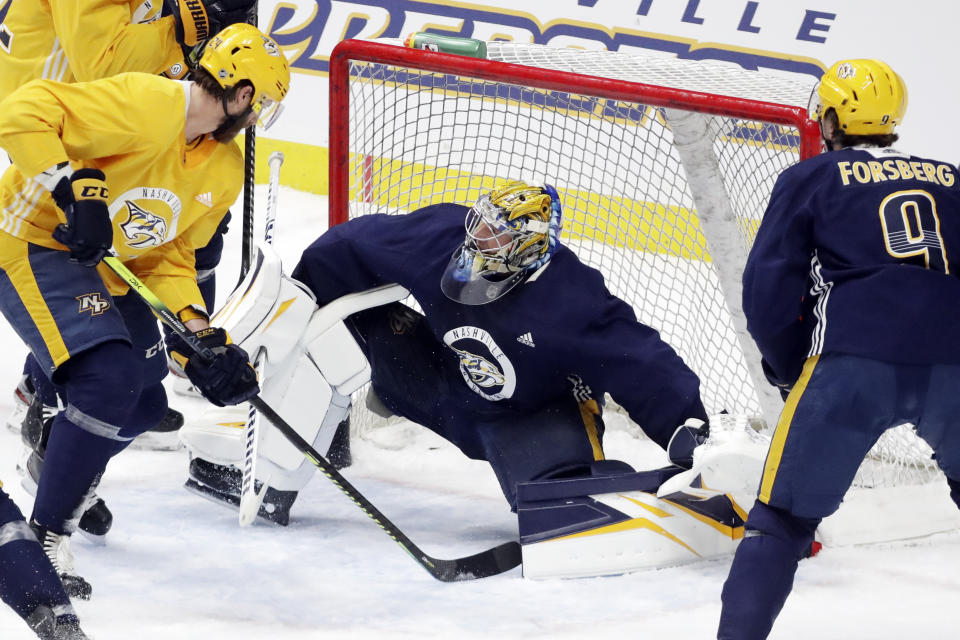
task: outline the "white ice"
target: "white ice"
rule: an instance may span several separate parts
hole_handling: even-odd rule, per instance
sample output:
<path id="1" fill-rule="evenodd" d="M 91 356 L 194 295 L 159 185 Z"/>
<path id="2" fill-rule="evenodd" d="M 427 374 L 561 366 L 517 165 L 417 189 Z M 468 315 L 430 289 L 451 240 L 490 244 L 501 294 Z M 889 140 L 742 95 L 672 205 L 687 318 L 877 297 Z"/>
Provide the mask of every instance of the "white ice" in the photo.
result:
<path id="1" fill-rule="evenodd" d="M 114 527 L 101 547 L 75 535 L 76 569 L 94 585 L 93 600 L 75 603 L 86 630 L 95 640 L 353 638 L 591 638 L 612 637 L 700 639 L 714 637 L 729 558 L 606 578 L 546 581 L 524 580 L 519 569 L 485 580 L 448 584 L 435 581 L 322 475 L 315 476 L 294 507 L 291 526 L 238 528 L 235 514 L 187 493 L 182 487 L 186 475 L 187 453 L 127 451 L 111 462 L 99 491 L 114 512 Z M 782 640 L 820 638 L 957 638 L 955 608 L 960 592 L 960 531 L 907 542 L 856 547 L 825 548 L 818 557 L 802 562 L 793 592 L 770 637 Z M 486 464 L 470 461 L 437 438 L 411 425 L 390 427 L 406 434 L 407 446 L 394 451 L 365 440 L 354 441 L 354 465 L 343 474 L 428 554 L 440 557 L 467 555 L 516 536 L 516 525 Z M 277 243 L 291 268 L 303 247 L 326 227 L 326 199 L 282 188 Z M 8 362 L 0 371 L 0 418 L 8 412 L 25 349 L 10 328 L 2 322 L 0 344 Z M 0 476 L 17 503 L 29 514 L 31 499 L 19 486 L 15 467 L 21 448 L 19 436 L 0 428 Z M 608 454 L 641 464 L 658 464 L 661 454 L 623 430 L 610 430 Z M 221 300 L 237 279 L 239 215 L 232 226 L 226 260 L 220 271 Z M 5 607 L 0 608 L 0 639 L 32 638 L 22 621 Z M 177 395 L 171 398 L 188 416 L 199 407 Z M 265 199 L 258 188 L 257 210 L 263 212 Z"/>

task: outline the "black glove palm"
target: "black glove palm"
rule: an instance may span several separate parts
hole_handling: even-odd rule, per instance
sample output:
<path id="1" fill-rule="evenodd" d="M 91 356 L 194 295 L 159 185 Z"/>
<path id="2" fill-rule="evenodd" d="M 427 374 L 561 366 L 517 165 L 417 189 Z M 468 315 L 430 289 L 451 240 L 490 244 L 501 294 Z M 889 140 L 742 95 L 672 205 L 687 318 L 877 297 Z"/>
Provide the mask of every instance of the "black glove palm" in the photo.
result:
<path id="1" fill-rule="evenodd" d="M 177 41 L 186 48 L 192 48 L 214 35 L 227 26 L 242 22 L 249 22 L 256 11 L 256 0 L 164 0 L 164 13 L 175 17 Z"/>
<path id="2" fill-rule="evenodd" d="M 176 333 L 167 337 L 167 346 L 171 356 L 181 367 L 194 386 L 211 402 L 218 406 L 234 405 L 248 400 L 259 392 L 256 373 L 249 361 L 248 355 L 241 347 L 232 343 L 226 331 L 216 327 L 208 327 L 192 334 L 199 343 L 213 352 L 214 356 L 212 360 L 206 360 L 197 353 Z"/>
<path id="3" fill-rule="evenodd" d="M 111 250 L 113 238 L 113 228 L 107 205 L 108 192 L 104 172 L 94 169 L 79 169 L 70 176 L 62 178 L 52 193 L 57 205 L 65 212 L 66 224 L 59 224 L 52 233 L 53 239 L 65 245 L 70 251 L 71 259 L 85 266 L 94 266 Z"/>

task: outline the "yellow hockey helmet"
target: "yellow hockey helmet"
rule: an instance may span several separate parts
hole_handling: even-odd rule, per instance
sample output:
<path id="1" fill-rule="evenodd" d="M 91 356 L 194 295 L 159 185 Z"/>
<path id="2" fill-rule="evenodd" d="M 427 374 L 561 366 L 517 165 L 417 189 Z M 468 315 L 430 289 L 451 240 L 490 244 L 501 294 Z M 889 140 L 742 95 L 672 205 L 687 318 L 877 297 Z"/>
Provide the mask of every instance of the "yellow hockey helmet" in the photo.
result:
<path id="1" fill-rule="evenodd" d="M 841 130 L 848 135 L 877 135 L 892 134 L 896 126 L 902 122 L 908 102 L 907 90 L 902 78 L 885 63 L 875 59 L 840 60 L 826 71 L 812 93 L 809 108 L 810 118 L 818 121 L 828 109 L 833 108 L 836 112 Z"/>
<path id="2" fill-rule="evenodd" d="M 289 89 L 290 81 L 289 63 L 277 43 L 252 25 L 245 23 L 237 23 L 227 27 L 215 35 L 206 46 L 198 64 L 212 75 L 223 88 L 227 89 L 244 80 L 251 82 L 254 88 L 254 94 L 250 107 L 257 115 L 258 122 L 265 130 L 276 120 L 282 108 L 281 103 Z"/>

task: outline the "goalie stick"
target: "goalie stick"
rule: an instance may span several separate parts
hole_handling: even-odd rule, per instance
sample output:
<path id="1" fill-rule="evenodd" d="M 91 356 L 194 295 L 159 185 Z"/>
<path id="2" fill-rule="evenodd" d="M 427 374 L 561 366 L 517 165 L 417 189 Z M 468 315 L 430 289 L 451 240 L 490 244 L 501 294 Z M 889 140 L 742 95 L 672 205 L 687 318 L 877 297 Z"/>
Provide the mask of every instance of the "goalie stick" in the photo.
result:
<path id="1" fill-rule="evenodd" d="M 350 483 L 259 396 L 254 396 L 249 403 L 265 417 L 313 464 L 317 467 L 349 498 L 360 508 L 419 564 L 436 579 L 447 582 L 477 579 L 500 574 L 521 564 L 521 547 L 518 541 L 509 541 L 473 555 L 452 559 L 440 559 L 427 555 Z M 114 255 L 109 255 L 103 260 L 143 301 L 151 307 L 160 320 L 174 331 L 195 352 L 206 361 L 213 361 L 215 354 L 190 332 L 173 312 L 134 274 Z"/>
<path id="2" fill-rule="evenodd" d="M 254 521 L 267 491 L 269 478 L 264 478 L 258 492 L 255 485 L 259 437 L 259 414 L 254 406 L 250 405 L 249 411 L 244 430 L 244 460 L 239 505 L 238 522 L 240 526 L 250 526 Z M 279 186 L 279 175 L 284 159 L 284 153 L 275 150 L 268 159 L 270 171 L 267 198 L 267 209 L 265 219 L 264 241 L 268 244 L 273 243 L 277 208 L 277 193 Z M 258 357 L 254 367 L 262 374 L 264 363 L 263 357 Z"/>

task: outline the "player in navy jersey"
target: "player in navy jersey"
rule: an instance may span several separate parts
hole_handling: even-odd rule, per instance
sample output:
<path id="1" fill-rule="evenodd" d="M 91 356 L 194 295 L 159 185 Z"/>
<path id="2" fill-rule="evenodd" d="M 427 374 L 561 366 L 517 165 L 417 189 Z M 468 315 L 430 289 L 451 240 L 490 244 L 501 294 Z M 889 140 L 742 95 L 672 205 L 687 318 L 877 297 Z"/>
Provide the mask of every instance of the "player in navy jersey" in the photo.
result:
<path id="1" fill-rule="evenodd" d="M 743 304 L 749 331 L 759 346 L 770 381 L 789 393 L 770 445 L 757 500 L 746 523 L 747 535 L 739 547 L 723 589 L 719 639 L 766 638 L 790 591 L 797 565 L 812 542 L 819 522 L 837 510 L 865 455 L 886 429 L 910 422 L 931 446 L 950 484 L 952 497 L 960 506 L 960 392 L 960 278 L 960 176 L 951 164 L 905 154 L 891 147 L 908 102 L 903 80 L 886 64 L 877 60 L 849 60 L 836 63 L 825 74 L 811 97 L 811 118 L 819 121 L 827 152 L 786 169 L 777 181 L 743 275 Z"/>
<path id="2" fill-rule="evenodd" d="M 42 640 L 82 640 L 87 638 L 79 627 L 79 621 L 57 573 L 18 507 L 3 490 L 0 482 L 0 598 L 18 614 Z"/>
<path id="3" fill-rule="evenodd" d="M 632 471 L 626 463 L 604 460 L 602 412 L 604 393 L 609 393 L 676 464 L 690 467 L 693 448 L 707 437 L 707 418 L 699 393 L 699 379 L 654 329 L 638 322 L 631 307 L 608 291 L 600 272 L 581 263 L 573 251 L 560 243 L 561 213 L 560 199 L 554 188 L 513 181 L 482 195 L 472 208 L 454 204 L 431 205 L 407 215 L 367 215 L 333 227 L 307 248 L 292 274 L 313 292 L 321 306 L 343 295 L 394 282 L 406 287 L 422 308 L 423 315 L 400 303 L 370 309 L 350 316 L 348 323 L 371 364 L 373 392 L 390 411 L 427 427 L 456 445 L 469 458 L 489 461 L 511 506 L 515 506 L 517 482 Z"/>

